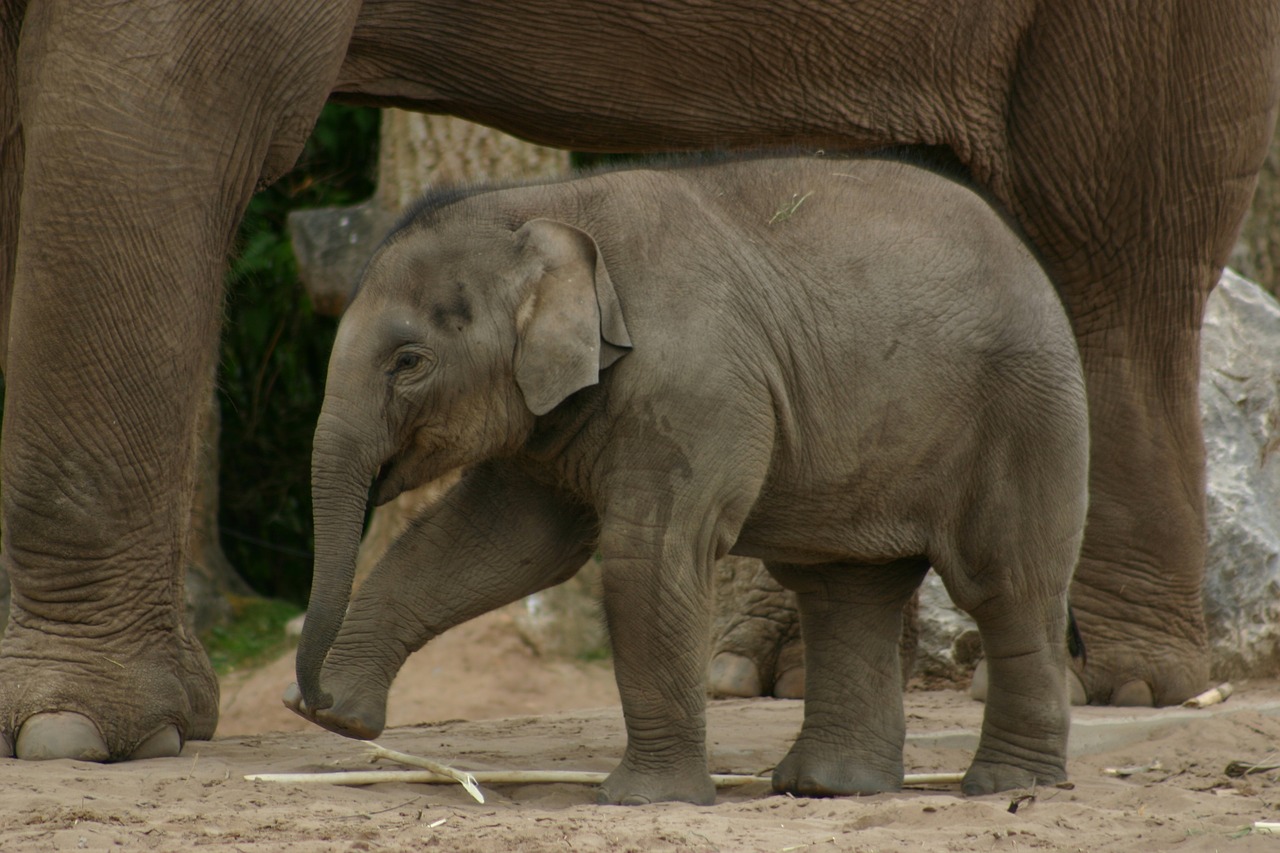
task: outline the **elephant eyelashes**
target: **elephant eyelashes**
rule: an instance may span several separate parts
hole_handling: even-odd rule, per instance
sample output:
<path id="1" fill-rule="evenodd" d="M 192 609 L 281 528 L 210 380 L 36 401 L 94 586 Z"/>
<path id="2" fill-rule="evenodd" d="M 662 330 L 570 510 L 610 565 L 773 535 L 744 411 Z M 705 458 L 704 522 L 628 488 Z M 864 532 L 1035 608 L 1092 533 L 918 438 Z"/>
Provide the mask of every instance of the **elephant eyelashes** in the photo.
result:
<path id="1" fill-rule="evenodd" d="M 430 354 L 415 350 L 405 350 L 396 354 L 392 367 L 388 374 L 392 376 L 399 376 L 421 371 L 427 369 L 434 364 L 434 359 Z"/>

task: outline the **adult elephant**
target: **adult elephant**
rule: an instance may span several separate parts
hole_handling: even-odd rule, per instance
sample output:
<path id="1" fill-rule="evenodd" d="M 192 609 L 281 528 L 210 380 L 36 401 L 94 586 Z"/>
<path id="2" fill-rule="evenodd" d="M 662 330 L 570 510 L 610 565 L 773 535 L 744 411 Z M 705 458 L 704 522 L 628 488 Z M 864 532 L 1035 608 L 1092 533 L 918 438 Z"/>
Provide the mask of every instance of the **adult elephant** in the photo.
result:
<path id="1" fill-rule="evenodd" d="M 1060 3 L 1002 0 L 733 3 L 729 2 L 487 3 L 482 0 L 214 0 L 0 0 L 0 205 L 7 398 L 2 452 L 4 564 L 12 583 L 11 613 L 0 653 L 0 750 L 24 756 L 118 758 L 175 753 L 185 739 L 210 736 L 216 722 L 216 683 L 201 652 L 182 627 L 180 590 L 198 408 L 212 377 L 221 303 L 221 273 L 241 212 L 254 189 L 290 168 L 326 97 L 452 113 L 544 143 L 605 151 L 784 145 L 852 149 L 899 143 L 945 146 L 1012 212 L 1060 284 L 1082 349 L 1089 384 L 1094 451 L 1088 536 L 1072 599 L 1089 657 L 1080 674 L 1093 700 L 1175 702 L 1200 688 L 1208 673 L 1199 594 L 1204 550 L 1202 447 L 1195 404 L 1200 315 L 1245 210 L 1274 123 L 1280 58 L 1280 8 L 1272 0 Z"/>

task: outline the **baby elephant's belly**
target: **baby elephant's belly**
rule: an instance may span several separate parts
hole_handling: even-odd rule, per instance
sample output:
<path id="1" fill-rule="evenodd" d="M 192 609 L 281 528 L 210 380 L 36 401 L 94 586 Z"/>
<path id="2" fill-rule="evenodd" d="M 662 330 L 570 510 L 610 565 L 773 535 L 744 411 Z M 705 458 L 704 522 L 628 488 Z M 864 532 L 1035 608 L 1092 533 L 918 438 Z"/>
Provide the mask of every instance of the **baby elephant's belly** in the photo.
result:
<path id="1" fill-rule="evenodd" d="M 824 498 L 820 493 L 802 493 L 763 496 L 747 519 L 731 552 L 771 562 L 808 565 L 842 562 L 876 565 L 924 554 L 929 539 L 927 530 L 915 512 L 888 513 L 846 494 Z"/>

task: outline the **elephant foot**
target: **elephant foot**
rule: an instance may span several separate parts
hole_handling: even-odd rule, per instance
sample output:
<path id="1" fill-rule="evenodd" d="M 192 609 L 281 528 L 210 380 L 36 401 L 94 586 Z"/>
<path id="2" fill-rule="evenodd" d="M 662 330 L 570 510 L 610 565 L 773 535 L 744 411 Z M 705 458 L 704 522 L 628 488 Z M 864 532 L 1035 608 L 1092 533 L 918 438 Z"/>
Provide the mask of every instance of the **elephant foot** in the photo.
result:
<path id="1" fill-rule="evenodd" d="M 803 699 L 805 673 L 803 644 L 797 636 L 784 641 L 771 641 L 773 645 L 758 645 L 745 650 L 741 643 L 750 625 L 739 626 L 734 650 L 720 650 L 713 657 L 708 673 L 708 694 L 716 698 L 751 698 L 771 695 L 776 698 Z"/>
<path id="2" fill-rule="evenodd" d="M 1151 686 L 1145 682 L 1136 680 L 1124 683 L 1113 692 L 1110 704 L 1119 707 L 1155 707 L 1155 700 Z"/>
<path id="3" fill-rule="evenodd" d="M 1165 637 L 1159 639 L 1159 647 L 1153 646 L 1154 638 L 1130 638 L 1121 643 L 1100 632 L 1088 633 L 1088 627 L 1082 625 L 1088 652 L 1086 662 L 1072 661 L 1070 668 L 1075 685 L 1072 695 L 1073 703 L 1082 693 L 1086 700 L 1077 704 L 1106 705 L 1125 707 L 1158 707 L 1178 704 L 1208 688 L 1210 679 L 1207 652 L 1197 644 Z"/>
<path id="4" fill-rule="evenodd" d="M 100 762 L 177 756 L 188 739 L 210 738 L 217 723 L 218 684 L 202 649 L 170 633 L 166 640 L 151 645 L 146 653 L 130 655 L 98 645 L 95 650 L 80 649 L 73 641 L 53 640 L 11 622 L 0 661 L 0 719 L 17 721 L 15 729 L 0 732 L 0 754 L 26 760 L 69 759 Z"/>
<path id="5" fill-rule="evenodd" d="M 774 697 L 784 699 L 803 699 L 805 695 L 805 669 L 803 644 L 797 637 L 786 644 L 778 655 L 773 690 Z"/>
<path id="6" fill-rule="evenodd" d="M 27 719 L 19 731 L 16 742 L 16 757 L 26 760 L 42 760 L 66 758 L 85 761 L 102 762 L 109 760 L 110 754 L 97 726 L 85 716 L 70 712 L 38 713 Z"/>
<path id="7" fill-rule="evenodd" d="M 980 702 L 986 702 L 988 687 L 988 679 L 987 664 L 986 660 L 980 660 L 977 665 L 973 674 L 969 690 L 971 698 Z M 1072 706 L 1082 706 L 1088 704 L 1087 697 L 1084 686 L 1079 677 L 1073 670 L 1067 670 L 1067 683 L 1069 700 Z M 1151 706 L 1148 691 L 1148 700 L 1145 704 L 1146 708 Z M 1141 705 L 1144 703 L 1136 702 L 1131 705 Z"/>
<path id="8" fill-rule="evenodd" d="M 977 796 L 1018 789 L 1032 788 L 1038 785 L 1054 785 L 1067 780 L 1065 769 L 1057 768 L 1030 769 L 1006 763 L 975 759 L 965 774 L 961 783 L 962 793 L 966 796 Z"/>
<path id="9" fill-rule="evenodd" d="M 661 802 L 683 802 L 699 805 L 714 805 L 716 797 L 715 787 L 706 768 L 705 760 L 700 766 L 692 763 L 688 765 L 659 772 L 644 772 L 624 760 L 623 764 L 613 771 L 597 791 L 597 803 L 603 805 L 642 805 Z"/>
<path id="10" fill-rule="evenodd" d="M 1178 705 L 1208 688 L 1209 678 L 1196 676 L 1187 677 L 1184 666 L 1170 666 L 1170 677 L 1164 677 L 1159 673 L 1148 674 L 1144 677 L 1134 677 L 1133 671 L 1116 673 L 1110 677 L 1085 669 L 1072 672 L 1072 704 L 1106 705 L 1118 707 L 1159 707 Z M 1081 696 L 1087 697 L 1086 701 L 1079 701 Z"/>
<path id="11" fill-rule="evenodd" d="M 751 697 L 777 695 L 775 687 L 785 668 L 779 663 L 784 650 L 793 644 L 799 649 L 799 617 L 794 594 L 782 587 L 759 560 L 737 556 L 728 556 L 716 563 L 717 589 L 717 626 L 708 683 L 710 695 L 717 697 Z"/>
<path id="12" fill-rule="evenodd" d="M 763 687 L 758 666 L 755 662 L 743 656 L 729 652 L 721 652 L 714 657 L 709 668 L 709 695 L 718 698 L 752 698 L 762 695 Z"/>
<path id="13" fill-rule="evenodd" d="M 316 711 L 307 706 L 296 683 L 291 683 L 285 692 L 282 700 L 286 707 L 308 720 L 332 732 L 354 739 L 371 740 L 381 735 L 385 727 L 386 699 L 385 691 L 339 691 L 335 693 L 333 705 Z"/>
<path id="14" fill-rule="evenodd" d="M 75 712 L 44 712 L 29 717 L 19 731 L 14 749 L 8 754 L 23 760 L 73 759 L 82 761 L 103 762 L 110 760 L 112 756 L 96 724 L 87 717 Z M 164 725 L 143 740 L 125 758 L 129 760 L 177 756 L 181 751 L 184 742 L 176 726 Z M 0 746 L 7 745 L 7 737 Z"/>
<path id="15" fill-rule="evenodd" d="M 1188 532 L 1194 540 L 1175 552 L 1183 564 L 1171 557 L 1163 563 L 1152 564 L 1145 560 L 1135 566 L 1089 558 L 1088 540 L 1069 593 L 1081 654 L 1070 662 L 1091 705 L 1156 706 L 1178 705 L 1211 686 L 1207 632 L 1203 618 L 1202 575 L 1198 560 L 1186 565 L 1198 552 L 1191 546 L 1200 542 L 1201 531 Z"/>
<path id="16" fill-rule="evenodd" d="M 807 797 L 825 797 L 874 794 L 901 790 L 903 778 L 902 760 L 872 762 L 846 755 L 828 745 L 798 741 L 773 771 L 772 786 L 775 792 Z"/>

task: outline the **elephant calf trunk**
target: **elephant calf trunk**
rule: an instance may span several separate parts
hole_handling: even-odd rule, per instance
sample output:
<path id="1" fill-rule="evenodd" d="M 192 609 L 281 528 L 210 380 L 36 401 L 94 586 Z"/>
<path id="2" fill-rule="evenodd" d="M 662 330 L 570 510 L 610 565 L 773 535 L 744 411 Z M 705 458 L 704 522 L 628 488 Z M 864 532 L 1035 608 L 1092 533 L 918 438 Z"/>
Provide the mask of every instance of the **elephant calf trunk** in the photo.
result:
<path id="1" fill-rule="evenodd" d="M 330 438 L 321 426 L 317 431 L 313 455 L 312 476 L 315 561 L 308 610 L 296 657 L 296 676 L 303 700 L 312 711 L 330 707 L 333 699 L 320 688 L 320 674 L 327 655 L 338 635 L 349 603 L 367 502 L 369 484 L 376 466 L 367 462 L 365 453 L 333 451 L 330 447 L 344 444 Z"/>

